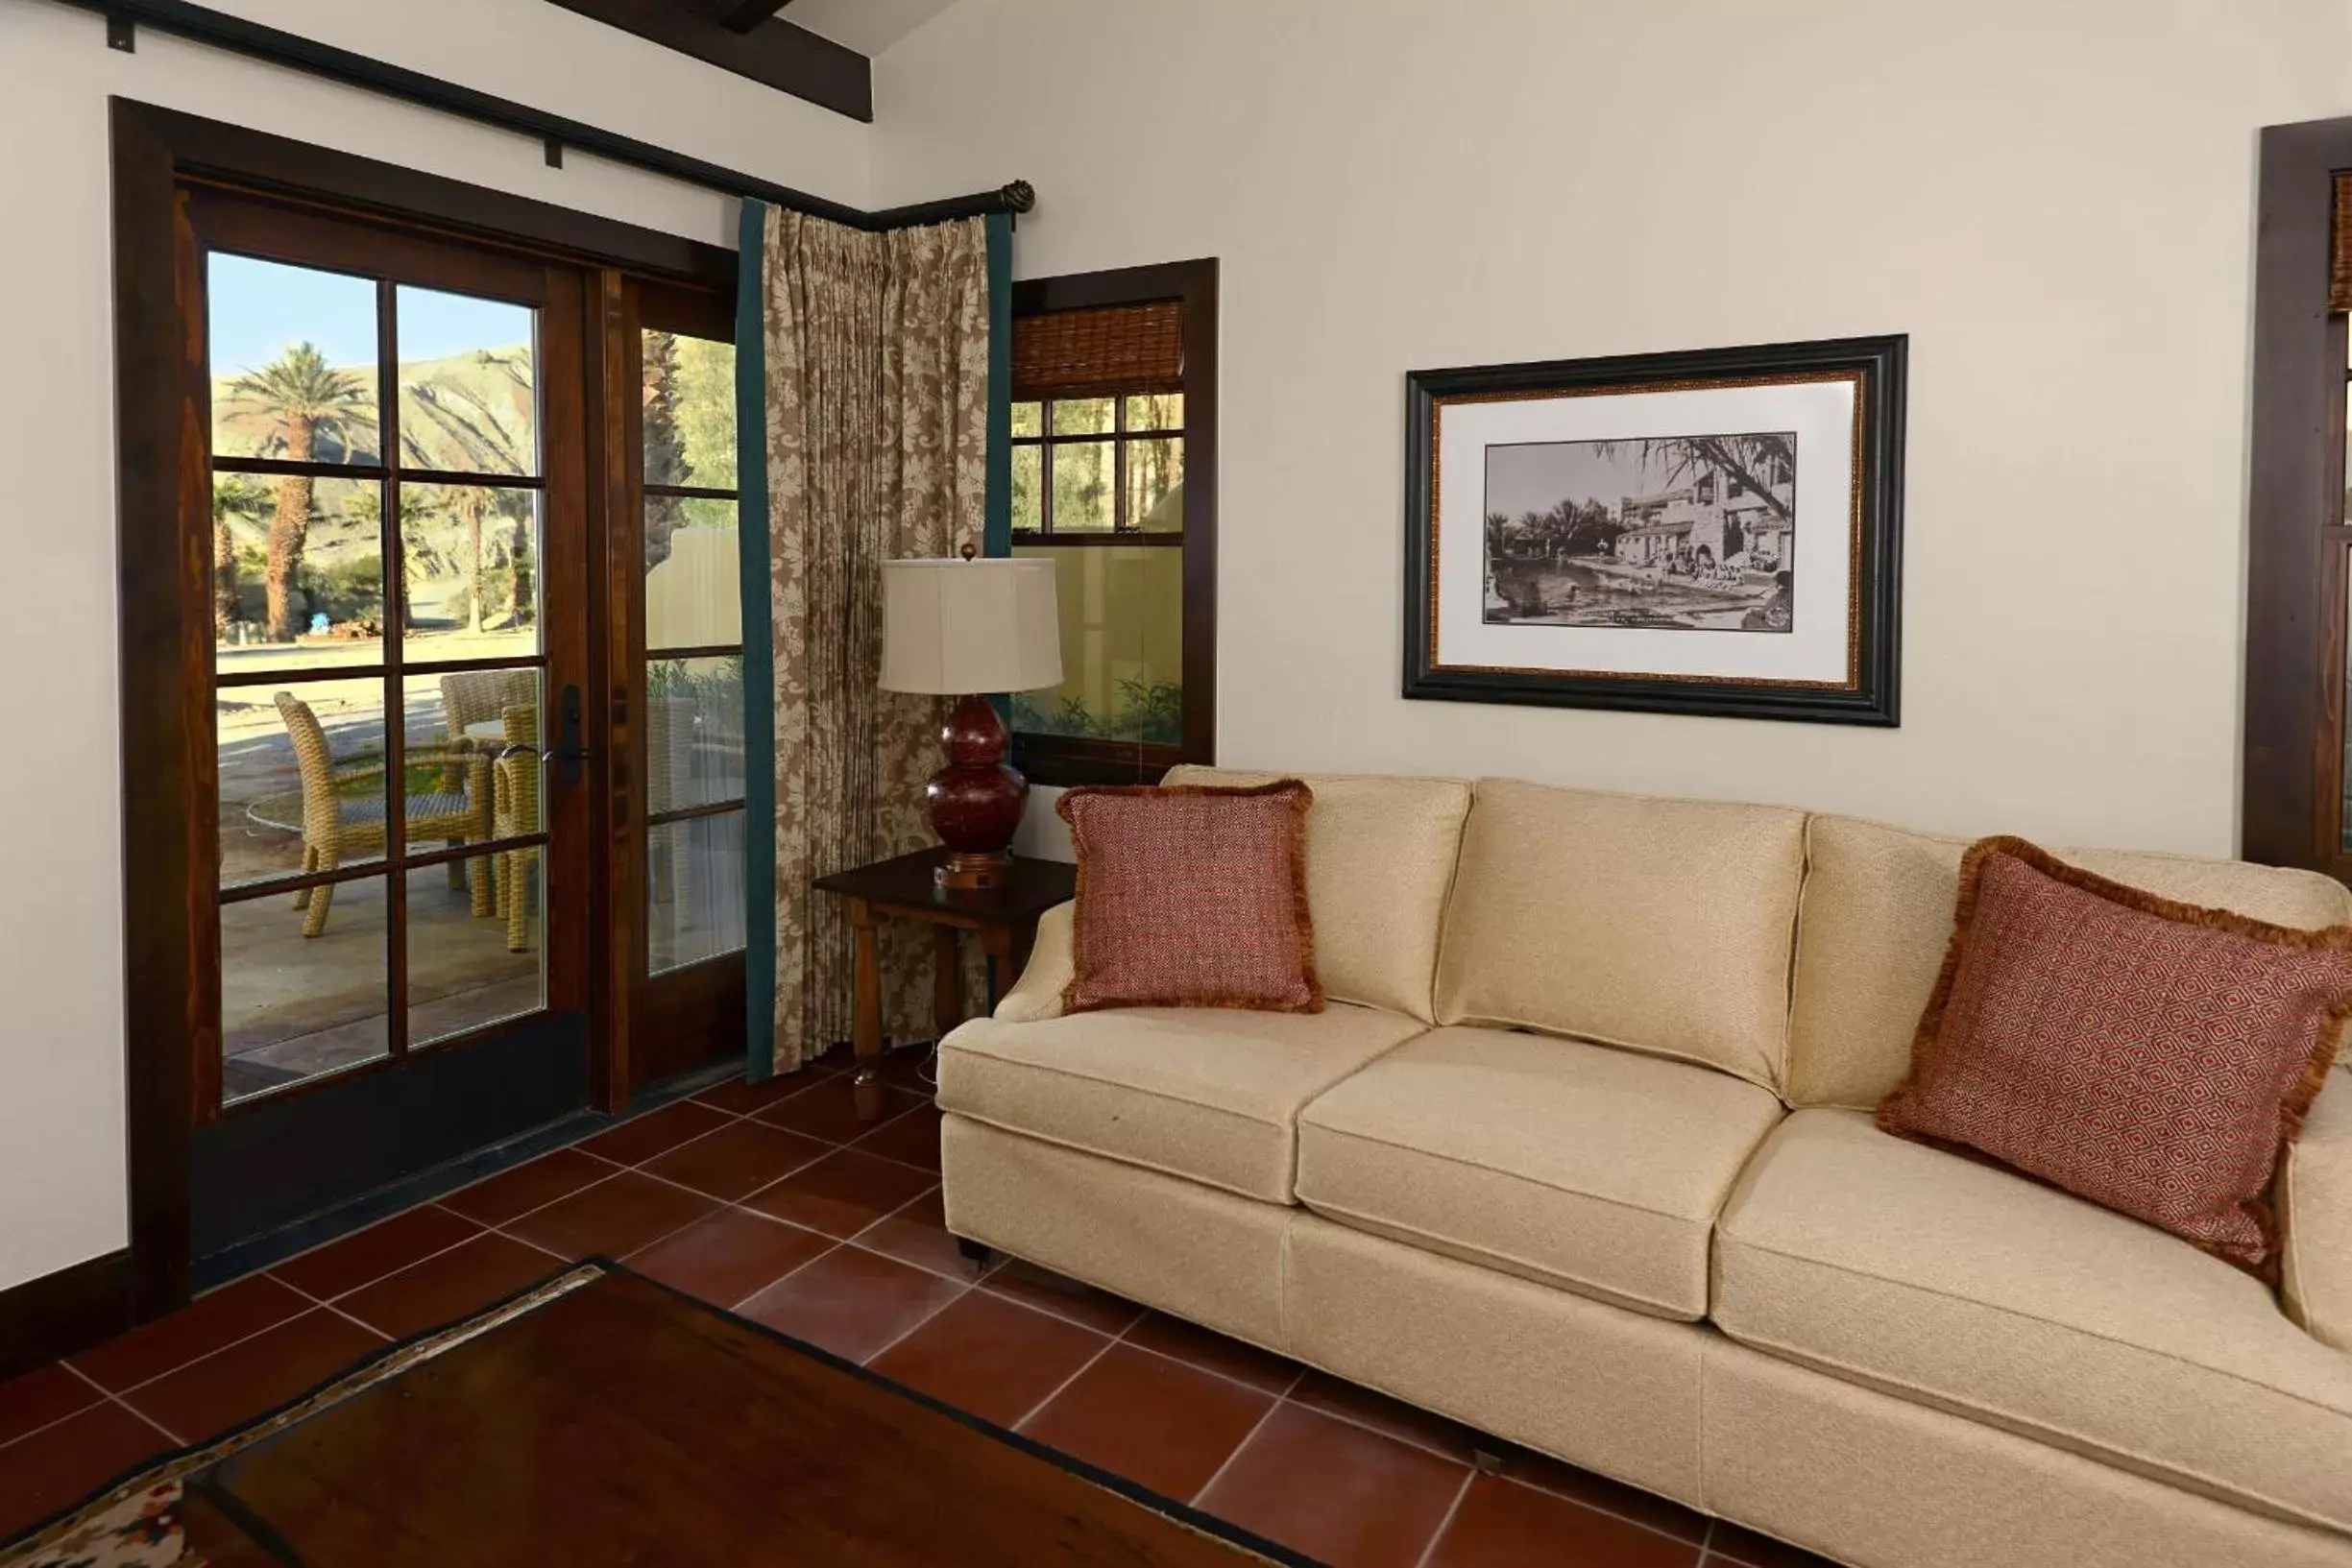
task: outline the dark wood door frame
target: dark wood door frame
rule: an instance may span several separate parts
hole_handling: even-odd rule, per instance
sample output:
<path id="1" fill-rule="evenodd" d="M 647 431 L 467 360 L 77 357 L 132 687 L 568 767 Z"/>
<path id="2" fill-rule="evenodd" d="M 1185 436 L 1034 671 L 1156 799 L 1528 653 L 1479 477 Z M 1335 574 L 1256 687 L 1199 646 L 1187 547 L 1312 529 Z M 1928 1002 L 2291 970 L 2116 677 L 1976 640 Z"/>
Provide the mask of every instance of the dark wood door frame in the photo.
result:
<path id="1" fill-rule="evenodd" d="M 45 1293 L 82 1313 L 89 1339 L 179 1306 L 188 1296 L 190 1135 L 203 1062 L 220 1050 L 206 924 L 193 907 L 208 893 L 218 829 L 210 752 L 210 620 L 206 606 L 210 554 L 181 522 L 182 487 L 200 481 L 208 456 L 209 397 L 201 334 L 184 329 L 183 302 L 196 298 L 199 258 L 184 210 L 189 185 L 223 185 L 349 217 L 387 221 L 449 240 L 733 295 L 736 264 L 732 251 L 120 98 L 111 101 L 118 466 L 117 470 L 131 1265 L 83 1275 L 85 1288 Z M 606 702 L 590 700 L 591 745 L 610 756 Z M 604 471 L 606 436 L 591 422 L 589 471 Z M 594 1039 L 590 1061 L 603 1069 L 610 1041 Z M 594 391 L 603 385 L 599 354 L 584 367 Z M 611 977 L 592 964 L 592 987 L 609 988 Z M 47 1338 L 77 1335 L 72 1324 L 53 1324 Z M 599 1081 L 597 1101 L 612 1104 L 610 1087 Z"/>
<path id="2" fill-rule="evenodd" d="M 2352 118 L 2266 128 L 2261 136 L 2251 429 L 2242 853 L 2248 859 L 2352 876 L 2352 856 L 2345 856 L 2340 784 L 2345 730 L 2347 562 L 2352 546 L 2343 499 L 2347 322 L 2328 308 L 2335 174 L 2352 167 Z"/>

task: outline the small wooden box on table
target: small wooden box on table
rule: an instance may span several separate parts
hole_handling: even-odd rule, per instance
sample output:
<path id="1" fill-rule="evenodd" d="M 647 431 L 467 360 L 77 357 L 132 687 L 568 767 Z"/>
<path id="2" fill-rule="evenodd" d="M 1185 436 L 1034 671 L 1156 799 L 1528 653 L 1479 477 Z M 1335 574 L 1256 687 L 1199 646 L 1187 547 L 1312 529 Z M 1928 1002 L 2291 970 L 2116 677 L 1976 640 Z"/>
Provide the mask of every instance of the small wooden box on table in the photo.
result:
<path id="1" fill-rule="evenodd" d="M 964 1020 L 958 930 L 973 930 L 996 966 L 998 986 L 1010 986 L 1027 961 L 1042 913 L 1075 895 L 1076 867 L 1068 863 L 1014 856 L 1001 885 L 985 888 L 950 888 L 939 885 L 935 873 L 949 856 L 946 848 L 932 848 L 815 879 L 813 888 L 841 897 L 855 940 L 854 1091 L 859 1116 L 869 1121 L 879 1116 L 884 1098 L 878 1066 L 883 1047 L 876 922 L 885 916 L 927 922 L 934 928 L 935 1025 L 941 1038 Z"/>

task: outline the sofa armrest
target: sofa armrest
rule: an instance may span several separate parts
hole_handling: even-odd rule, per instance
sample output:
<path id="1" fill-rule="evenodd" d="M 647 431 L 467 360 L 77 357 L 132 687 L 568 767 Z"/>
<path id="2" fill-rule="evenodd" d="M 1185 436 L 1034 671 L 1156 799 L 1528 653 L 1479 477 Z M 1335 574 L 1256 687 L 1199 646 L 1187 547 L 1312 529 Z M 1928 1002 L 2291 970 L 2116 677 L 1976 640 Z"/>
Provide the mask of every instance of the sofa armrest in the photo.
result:
<path id="1" fill-rule="evenodd" d="M 2291 1147 L 2278 1182 L 2278 1209 L 2284 1242 L 2282 1294 L 2289 1315 L 2312 1336 L 2336 1348 L 2352 1351 L 2352 1072 L 2340 1068 L 2329 1073 L 2329 1082 L 2311 1106 L 2300 1139 Z"/>
<path id="2" fill-rule="evenodd" d="M 1000 999 L 992 1014 L 997 1021 L 1016 1023 L 1043 1021 L 1062 1015 L 1064 990 L 1074 977 L 1072 947 L 1074 902 L 1066 902 L 1046 911 L 1040 919 L 1031 955 L 1016 984 Z"/>

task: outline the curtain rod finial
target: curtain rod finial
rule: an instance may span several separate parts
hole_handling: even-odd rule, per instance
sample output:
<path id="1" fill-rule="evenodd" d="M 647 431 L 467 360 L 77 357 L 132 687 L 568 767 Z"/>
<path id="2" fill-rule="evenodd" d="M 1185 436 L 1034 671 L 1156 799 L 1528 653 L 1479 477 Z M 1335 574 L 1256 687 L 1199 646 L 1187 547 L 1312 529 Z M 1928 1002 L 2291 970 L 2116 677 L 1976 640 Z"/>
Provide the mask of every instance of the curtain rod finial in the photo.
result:
<path id="1" fill-rule="evenodd" d="M 1035 191 L 1031 183 L 1024 180 L 1015 180 L 1003 186 L 1000 193 L 1006 209 L 1014 213 L 1026 213 L 1032 210 L 1035 204 Z"/>

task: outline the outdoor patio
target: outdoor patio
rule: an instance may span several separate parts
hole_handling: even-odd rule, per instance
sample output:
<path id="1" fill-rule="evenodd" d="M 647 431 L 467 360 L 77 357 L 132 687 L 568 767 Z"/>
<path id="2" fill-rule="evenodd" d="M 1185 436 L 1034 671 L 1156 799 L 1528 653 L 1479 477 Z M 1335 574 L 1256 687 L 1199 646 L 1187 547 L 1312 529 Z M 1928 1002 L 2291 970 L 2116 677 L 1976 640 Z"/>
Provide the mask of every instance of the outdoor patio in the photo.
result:
<path id="1" fill-rule="evenodd" d="M 221 908 L 223 1095 L 228 1101 L 376 1058 L 388 1049 L 388 876 L 380 874 L 335 885 L 323 930 L 304 936 L 305 913 L 284 890 L 225 904 Z M 522 952 L 510 951 L 507 920 L 478 913 L 470 884 L 453 886 L 450 867 L 436 865 L 406 871 L 407 1040 L 413 1049 L 541 1006 L 543 986 L 537 875 L 532 876 Z M 288 734 L 264 687 L 223 692 L 219 714 L 221 881 L 225 889 L 294 874 L 302 868 L 301 776 Z M 381 681 L 295 688 L 316 711 L 337 766 L 382 754 Z M 412 750 L 444 745 L 440 693 L 412 692 L 404 734 Z M 463 776 L 428 763 L 410 767 L 411 789 L 444 789 Z M 494 875 L 486 856 L 460 863 L 458 880 Z"/>

